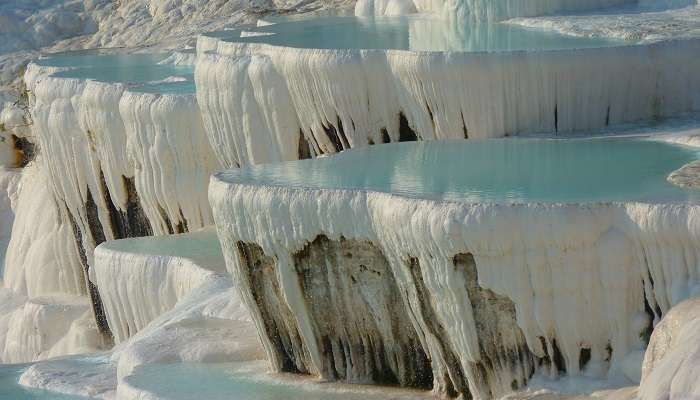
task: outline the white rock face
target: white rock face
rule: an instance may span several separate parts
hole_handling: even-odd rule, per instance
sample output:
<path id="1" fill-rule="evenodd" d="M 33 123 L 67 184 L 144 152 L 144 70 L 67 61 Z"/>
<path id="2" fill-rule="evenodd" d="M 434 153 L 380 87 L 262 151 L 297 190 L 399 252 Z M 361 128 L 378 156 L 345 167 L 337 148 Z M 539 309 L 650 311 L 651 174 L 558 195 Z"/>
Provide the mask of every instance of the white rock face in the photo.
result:
<path id="1" fill-rule="evenodd" d="M 16 173 L 13 200 L 14 213 L 6 217 L 10 223 L 15 214 L 5 262 L 1 303 L 3 308 L 3 315 L 0 319 L 0 361 L 5 363 L 34 361 L 62 355 L 90 352 L 103 348 L 104 344 L 96 326 L 86 289 L 84 277 L 71 227 L 62 221 L 60 207 L 55 202 L 47 180 L 40 167 L 40 160 Z"/>
<path id="2" fill-rule="evenodd" d="M 1 356 L 2 361 L 6 363 L 14 363 L 41 360 L 62 355 L 92 352 L 103 346 L 102 338 L 95 324 L 90 308 L 89 299 L 84 296 L 64 296 L 39 297 L 27 300 L 10 314 L 7 322 L 7 331 L 4 342 L 4 350 Z"/>
<path id="3" fill-rule="evenodd" d="M 155 233 L 182 232 L 188 229 L 197 229 L 212 223 L 212 219 L 206 196 L 207 176 L 218 167 L 204 130 L 194 94 L 186 95 L 162 95 L 143 93 L 124 92 L 119 104 L 119 109 L 127 134 L 127 152 L 135 177 L 135 185 L 145 212 Z M 163 220 L 163 210 L 168 217 L 168 221 Z"/>
<path id="4" fill-rule="evenodd" d="M 114 390 L 101 384 L 80 394 L 131 396 L 128 378 L 139 364 L 158 362 L 246 360 L 261 357 L 254 326 L 262 333 L 265 323 L 258 313 L 253 320 L 221 268 L 221 261 L 187 255 L 134 252 L 141 239 L 94 247 L 105 240 L 138 235 L 183 232 L 211 224 L 213 218 L 205 196 L 208 175 L 216 169 L 314 156 L 412 136 L 419 139 L 480 138 L 546 131 L 569 132 L 699 110 L 698 41 L 661 43 L 650 46 L 502 55 L 422 54 L 404 52 L 320 51 L 227 44 L 203 37 L 197 61 L 197 96 L 132 93 L 122 85 L 53 78 L 35 65 L 25 75 L 34 97 L 34 137 L 44 153 L 24 174 L 19 190 L 0 173 L 0 183 L 19 195 L 4 284 L 0 301 L 0 356 L 3 361 L 23 361 L 104 348 L 92 315 L 84 266 L 103 297 L 107 321 L 119 343 L 107 372 L 122 386 Z M 386 257 L 405 313 L 423 352 L 433 359 L 435 391 L 468 390 L 477 396 L 504 394 L 528 380 L 535 358 L 557 358 L 570 375 L 633 376 L 642 345 L 639 334 L 646 327 L 645 300 L 658 317 L 694 292 L 697 279 L 698 208 L 694 207 L 606 204 L 589 207 L 550 206 L 494 207 L 411 201 L 384 195 L 343 192 L 295 192 L 282 189 L 232 188 L 217 180 L 211 192 L 236 288 L 250 289 L 242 278 L 238 240 L 260 245 L 279 273 L 279 299 L 295 312 L 289 321 L 300 334 L 296 348 L 311 373 L 327 374 L 329 356 L 295 276 L 293 256 L 320 235 L 369 242 Z M 241 14 L 191 26 L 184 22 L 250 6 L 235 2 L 125 0 L 113 6 L 120 11 L 98 18 L 106 23 L 84 43 L 132 42 L 160 35 L 181 35 L 240 18 Z M 455 2 L 394 0 L 357 3 L 362 15 L 398 15 L 420 11 L 445 12 L 468 18 L 497 19 L 616 5 L 626 1 Z M 507 349 L 526 347 L 528 359 L 514 369 L 494 367 L 477 332 L 483 313 L 476 297 L 463 294 L 464 284 L 475 284 L 456 271 L 456 256 L 471 255 L 477 269 L 479 289 L 501 300 L 518 329 L 508 330 Z M 64 13 L 51 21 L 75 35 L 79 21 Z M 36 367 L 23 379 L 33 385 L 58 371 Z M 414 369 L 402 366 L 397 357 L 392 367 L 409 380 Z M 0 211 L 3 224 L 12 210 L 0 195 Z M 488 328 L 512 327 L 507 319 L 487 322 Z M 258 305 L 245 290 L 245 303 L 254 310 Z M 191 55 L 178 55 L 171 62 L 191 62 Z M 269 338 L 264 338 L 268 356 L 276 351 Z M 436 301 L 432 309 L 425 308 L 425 294 Z M 579 323 L 571 325 L 571 315 L 586 315 Z M 345 351 L 332 342 L 331 353 Z M 11 160 L 4 152 L 0 164 Z M 352 378 L 366 377 L 356 370 Z"/>
<path id="5" fill-rule="evenodd" d="M 677 305 L 669 311 L 655 328 L 645 355 L 643 366 L 643 374 L 638 396 L 642 400 L 677 400 L 694 398 L 700 396 L 700 385 L 697 378 L 697 369 L 700 362 L 700 346 L 698 346 L 697 333 L 700 328 L 700 299 L 695 298 L 684 302 Z"/>
<path id="6" fill-rule="evenodd" d="M 213 177 L 209 193 L 227 265 L 260 327 L 264 325 L 246 273 L 249 267 L 240 252 L 239 242 L 257 244 L 266 257 L 271 257 L 279 282 L 280 299 L 293 313 L 292 325 L 300 336 L 300 351 L 309 353 L 310 373 L 322 373 L 327 352 L 306 303 L 297 264 L 300 251 L 321 234 L 333 240 L 369 240 L 381 249 L 402 292 L 404 303 L 415 317 L 414 327 L 422 338 L 422 346 L 432 357 L 437 389 L 449 387 L 449 381 L 442 371 L 451 370 L 439 340 L 448 341 L 466 376 L 479 376 L 474 363 L 485 362 L 475 322 L 472 300 L 466 297 L 463 279 L 454 267 L 457 254 L 472 254 L 478 273 L 478 285 L 514 302 L 518 324 L 533 358 L 561 358 L 558 366 L 574 376 L 582 373 L 581 364 L 587 374 L 612 377 L 624 373 L 622 364 L 628 353 L 643 349 L 642 334 L 649 321 L 644 312 L 646 301 L 658 317 L 689 296 L 698 281 L 697 263 L 700 207 L 682 205 L 606 204 L 590 205 L 471 205 L 408 199 L 380 193 L 334 190 L 303 190 L 230 184 L 224 174 Z M 527 380 L 527 369 L 517 372 L 495 368 L 499 384 L 487 387 L 492 395 L 509 393 L 511 382 Z M 489 391 L 477 386 L 478 378 L 469 384 L 472 394 L 487 398 Z M 434 318 L 426 314 L 421 285 L 432 301 Z M 406 261 L 415 259 L 420 267 L 420 283 Z M 264 339 L 268 357 L 275 358 L 274 342 Z M 442 326 L 446 334 L 435 336 L 434 320 Z"/>
<path id="7" fill-rule="evenodd" d="M 221 279 L 225 268 L 215 231 L 211 228 L 200 232 L 157 238 L 147 238 L 127 239 L 103 243 L 96 249 L 94 270 L 95 280 L 99 288 L 111 330 L 117 343 L 123 342 L 144 328 L 153 320 L 171 309 L 193 290 L 208 282 Z"/>
<path id="8" fill-rule="evenodd" d="M 676 2 L 655 1 L 649 2 L 644 2 L 636 9 L 624 9 L 604 14 L 596 13 L 588 15 L 560 16 L 553 16 L 529 18 L 516 18 L 506 23 L 514 24 L 536 29 L 545 29 L 568 35 L 583 37 L 611 37 L 623 40 L 644 41 L 648 42 L 676 38 L 691 38 L 700 36 L 700 24 L 699 20 L 700 8 L 695 0 L 683 0 Z"/>
<path id="9" fill-rule="evenodd" d="M 37 100 L 33 108 L 36 137 L 47 157 L 49 172 L 54 180 L 58 197 L 66 202 L 82 233 L 89 260 L 95 243 L 123 236 L 129 228 L 116 226 L 110 219 L 116 211 L 125 215 L 124 225 L 140 222 L 127 220 L 138 218 L 136 210 L 128 210 L 130 206 L 143 208 L 148 221 L 139 221 L 151 226 L 131 228 L 151 230 L 156 234 L 199 228 L 211 222 L 206 198 L 197 187 L 216 166 L 202 128 L 196 101 L 193 95 L 161 95 L 128 92 L 123 85 L 46 77 L 40 66 L 30 66 L 27 79 Z M 85 206 L 90 196 L 95 204 L 98 221 L 91 221 Z M 103 228 L 96 238 L 89 228 L 90 224 L 100 224 Z M 127 180 L 134 178 L 135 193 L 131 192 Z"/>
<path id="10" fill-rule="evenodd" d="M 58 392 L 107 399 L 143 399 L 144 392 L 130 384 L 129 379 L 141 365 L 152 363 L 201 362 L 231 362 L 261 360 L 265 357 L 249 313 L 236 293 L 232 290 L 230 275 L 217 280 L 210 279 L 194 289 L 171 309 L 152 321 L 143 329 L 114 348 L 112 352 L 97 356 L 84 356 L 76 359 L 58 360 L 37 363 L 27 370 L 20 379 L 21 384 L 31 387 L 47 389 Z M 128 265 L 122 265 L 127 271 L 133 269 Z"/>
<path id="11" fill-rule="evenodd" d="M 25 79 L 33 95 L 32 111 L 34 136 L 44 155 L 44 167 L 57 203 L 66 206 L 59 223 L 69 226 L 75 224 L 77 231 L 75 238 L 84 257 L 76 259 L 87 271 L 93 263 L 93 251 L 95 246 L 107 240 L 126 237 L 183 232 L 210 224 L 211 218 L 205 188 L 207 177 L 217 166 L 204 133 L 194 95 L 161 95 L 127 92 L 125 85 L 48 77 L 55 69 L 30 65 Z M 95 288 L 88 286 L 100 328 L 108 335 L 107 323 Z"/>
<path id="12" fill-rule="evenodd" d="M 15 222 L 12 226 L 12 232 L 5 260 L 4 285 L 19 294 L 30 297 L 44 296 L 57 294 L 86 295 L 85 280 L 79 258 L 71 225 L 65 221 L 64 212 L 55 201 L 47 178 L 38 162 L 22 170 L 15 207 Z"/>
<path id="13" fill-rule="evenodd" d="M 428 53 L 398 51 L 320 50 L 286 48 L 255 44 L 227 43 L 200 36 L 201 47 L 196 67 L 197 96 L 205 127 L 220 163 L 228 167 L 299 158 L 302 153 L 314 155 L 333 153 L 348 148 L 417 138 L 422 140 L 499 137 L 524 133 L 588 131 L 610 125 L 684 113 L 700 108 L 700 81 L 698 77 L 700 41 L 693 40 L 657 43 L 652 45 L 554 51 L 495 53 Z M 216 46 L 216 52 L 201 52 Z"/>
<path id="14" fill-rule="evenodd" d="M 97 248 L 94 269 L 110 323 L 118 343 L 111 353 L 95 357 L 91 356 L 70 360 L 58 360 L 34 364 L 21 378 L 21 384 L 66 393 L 110 399 L 141 399 L 145 394 L 130 384 L 129 379 L 140 365 L 152 363 L 195 362 L 227 362 L 261 360 L 264 356 L 254 324 L 240 297 L 233 289 L 231 277 L 225 272 L 224 261 L 215 231 L 209 228 L 198 232 L 154 238 L 129 239 L 107 242 Z"/>

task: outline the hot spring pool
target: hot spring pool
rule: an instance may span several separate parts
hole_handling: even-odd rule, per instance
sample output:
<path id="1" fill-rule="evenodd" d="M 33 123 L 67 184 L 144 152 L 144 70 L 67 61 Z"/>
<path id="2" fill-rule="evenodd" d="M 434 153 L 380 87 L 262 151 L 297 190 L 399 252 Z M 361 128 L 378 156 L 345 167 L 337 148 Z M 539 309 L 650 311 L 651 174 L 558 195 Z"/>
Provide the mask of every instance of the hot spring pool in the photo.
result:
<path id="1" fill-rule="evenodd" d="M 425 51 L 503 51 L 526 50 L 567 49 L 613 46 L 628 42 L 612 39 L 576 37 L 539 29 L 530 29 L 507 24 L 491 23 L 455 25 L 445 20 L 422 16 L 386 17 L 361 18 L 357 17 L 328 17 L 279 20 L 274 24 L 245 29 L 241 29 L 215 33 L 210 35 L 230 42 L 259 43 L 298 48 L 333 49 L 387 49 Z"/>
<path id="2" fill-rule="evenodd" d="M 356 385 L 316 384 L 297 376 L 274 376 L 266 375 L 266 363 L 260 362 L 251 363 L 205 364 L 180 363 L 172 364 L 152 364 L 139 367 L 135 375 L 129 378 L 129 384 L 138 390 L 147 392 L 161 398 L 172 400 L 189 400 L 193 399 L 224 400 L 324 400 L 331 398 L 339 400 L 384 400 L 433 399 L 426 393 L 407 390 L 360 386 Z"/>
<path id="3" fill-rule="evenodd" d="M 176 65 L 169 63 L 160 63 L 167 58 L 169 54 L 117 54 L 81 53 L 75 54 L 69 53 L 43 58 L 36 61 L 38 65 L 50 67 L 66 67 L 71 68 L 54 74 L 53 77 L 71 78 L 91 80 L 113 83 L 124 83 L 129 85 L 129 90 L 159 93 L 194 93 L 195 89 L 193 76 L 195 68 L 191 65 Z"/>
<path id="4" fill-rule="evenodd" d="M 575 139 L 562 140 L 521 138 L 459 141 L 431 141 L 380 145 L 346 151 L 334 156 L 286 163 L 254 166 L 222 173 L 221 179 L 233 183 L 317 189 L 344 189 L 388 192 L 418 198 L 472 202 L 507 203 L 549 202 L 576 203 L 619 201 L 662 202 L 697 202 L 700 198 L 700 191 L 683 189 L 668 182 L 667 177 L 671 172 L 700 157 L 698 149 L 646 139 L 619 138 Z"/>

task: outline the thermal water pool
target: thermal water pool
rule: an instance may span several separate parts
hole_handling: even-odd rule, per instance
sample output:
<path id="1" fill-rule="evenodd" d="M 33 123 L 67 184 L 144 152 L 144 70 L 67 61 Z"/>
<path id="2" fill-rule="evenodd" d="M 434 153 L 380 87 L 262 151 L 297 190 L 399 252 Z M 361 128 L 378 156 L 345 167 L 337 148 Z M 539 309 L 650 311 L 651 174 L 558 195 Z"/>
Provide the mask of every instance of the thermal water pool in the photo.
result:
<path id="1" fill-rule="evenodd" d="M 178 65 L 167 62 L 168 54 L 135 54 L 67 53 L 40 59 L 35 62 L 39 65 L 45 67 L 54 67 L 67 68 L 53 74 L 54 77 L 93 80 L 111 83 L 123 83 L 128 85 L 130 90 L 158 93 L 194 93 L 193 69 L 193 65 Z"/>
<path id="2" fill-rule="evenodd" d="M 221 173 L 222 179 L 232 183 L 318 189 L 340 189 L 388 192 L 415 198 L 496 203 L 561 202 L 567 203 L 621 201 L 660 202 L 694 202 L 700 199 L 700 192 L 680 188 L 667 181 L 667 175 L 700 157 L 697 149 L 645 139 L 616 138 L 558 140 L 550 139 L 508 139 L 422 142 L 375 146 L 347 151 L 334 156 L 279 164 L 261 165 Z"/>
<path id="3" fill-rule="evenodd" d="M 352 385 L 320 384 L 297 376 L 287 375 L 267 376 L 267 362 L 250 362 L 248 363 L 198 364 L 187 363 L 167 364 L 149 364 L 138 368 L 135 375 L 128 379 L 128 384 L 138 392 L 151 394 L 159 398 L 174 400 L 188 400 L 196 398 L 211 400 L 322 400 L 331 398 L 339 400 L 360 400 L 401 399 L 406 400 L 433 399 L 428 393 L 417 391 Z"/>
<path id="4" fill-rule="evenodd" d="M 133 374 L 125 378 L 120 393 L 129 398 L 150 398 L 168 400 L 188 400 L 199 398 L 210 400 L 323 400 L 331 397 L 340 400 L 372 400 L 376 399 L 417 400 L 434 399 L 429 393 L 421 391 L 366 386 L 318 383 L 309 378 L 285 374 L 269 376 L 267 361 L 231 363 L 194 363 L 148 364 L 137 367 Z M 107 375 L 104 366 L 99 365 L 89 356 L 76 356 L 45 363 L 57 365 L 53 368 L 52 382 L 53 386 L 63 386 L 60 390 L 79 391 L 86 388 L 79 386 L 82 381 L 91 386 L 91 379 L 99 383 L 95 388 L 101 397 L 99 390 L 107 387 L 98 386 L 102 380 L 94 378 L 103 375 L 106 383 L 112 375 L 116 384 L 116 370 Z M 81 400 L 89 397 L 62 394 L 45 390 L 25 387 L 18 384 L 19 377 L 30 365 L 0 365 L 0 400 Z M 45 377 L 32 383 L 45 382 Z"/>
<path id="5" fill-rule="evenodd" d="M 324 49 L 385 49 L 427 51 L 465 51 L 469 52 L 562 49 L 603 47 L 630 43 L 615 39 L 575 37 L 541 29 L 529 29 L 518 26 L 500 23 L 458 24 L 427 16 L 420 15 L 397 17 L 325 17 L 302 19 L 282 20 L 273 24 L 247 29 L 242 29 L 216 33 L 210 36 L 221 38 L 225 41 L 244 43 L 262 43 L 286 47 Z"/>

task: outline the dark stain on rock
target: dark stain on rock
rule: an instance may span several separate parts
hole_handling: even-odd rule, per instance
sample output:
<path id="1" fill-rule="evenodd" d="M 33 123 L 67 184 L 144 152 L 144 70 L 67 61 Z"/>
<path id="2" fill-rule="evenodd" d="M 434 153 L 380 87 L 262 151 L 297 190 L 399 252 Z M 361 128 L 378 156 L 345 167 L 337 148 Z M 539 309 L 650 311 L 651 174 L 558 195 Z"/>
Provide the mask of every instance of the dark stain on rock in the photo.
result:
<path id="1" fill-rule="evenodd" d="M 350 148 L 349 143 L 345 134 L 342 122 L 339 117 L 337 117 L 336 126 L 330 123 L 325 124 L 323 128 L 327 136 L 335 148 L 335 152 L 340 152 L 346 148 Z"/>
<path id="2" fill-rule="evenodd" d="M 311 150 L 309 142 L 306 139 L 304 133 L 300 129 L 299 133 L 298 150 L 298 160 L 308 159 L 312 158 L 311 157 Z"/>
<path id="3" fill-rule="evenodd" d="M 464 139 L 469 139 L 469 134 L 466 122 L 464 118 L 464 115 L 462 111 L 460 111 L 460 114 L 463 125 L 463 135 Z"/>
<path id="4" fill-rule="evenodd" d="M 35 157 L 36 151 L 35 144 L 23 137 L 19 137 L 12 135 L 11 137 L 13 141 L 13 146 L 17 155 L 18 155 L 17 166 L 18 167 L 22 168 L 29 164 Z"/>
<path id="5" fill-rule="evenodd" d="M 391 139 L 386 128 L 382 128 L 381 131 L 381 135 L 382 143 L 390 143 L 391 141 Z"/>
<path id="6" fill-rule="evenodd" d="M 416 141 L 418 140 L 418 136 L 416 132 L 411 128 L 404 114 L 400 112 L 399 117 L 399 142 Z"/>
<path id="7" fill-rule="evenodd" d="M 113 335 L 109 326 L 101 299 L 97 287 L 89 279 L 89 265 L 83 243 L 83 236 L 73 216 L 70 212 L 66 211 L 70 222 L 76 245 L 79 257 L 84 273 L 85 280 L 88 292 L 91 302 L 91 306 L 98 330 L 101 334 L 106 344 L 110 347 L 113 345 L 114 341 Z"/>
<path id="8" fill-rule="evenodd" d="M 517 325 L 515 307 L 511 300 L 479 286 L 475 261 L 471 254 L 458 254 L 453 259 L 454 269 L 462 274 L 473 313 L 478 339 L 480 358 L 479 362 L 468 362 L 468 372 L 460 360 L 463 356 L 452 347 L 453 339 L 443 326 L 434 307 L 434 302 L 438 301 L 426 286 L 422 278 L 421 265 L 417 258 L 409 258 L 407 263 L 412 275 L 421 307 L 421 313 L 431 333 L 441 345 L 439 350 L 446 365 L 446 375 L 438 378 L 444 391 L 443 395 L 451 397 L 477 398 L 493 398 L 502 394 L 492 392 L 492 388 L 509 387 L 515 390 L 524 386 L 527 379 L 518 378 L 504 382 L 500 382 L 503 377 L 516 376 L 531 377 L 535 370 L 534 358 L 527 347 L 523 333 Z"/>
<path id="9" fill-rule="evenodd" d="M 316 339 L 323 353 L 322 376 L 327 379 L 342 380 L 352 383 L 373 383 L 430 389 L 433 379 L 430 363 L 414 328 L 387 260 L 379 248 L 368 241 L 341 239 L 336 241 L 320 235 L 303 249 L 294 255 L 294 262 L 309 313 L 316 332 Z"/>
<path id="10" fill-rule="evenodd" d="M 303 343 L 294 314 L 287 304 L 277 278 L 275 259 L 266 255 L 258 245 L 249 243 L 238 242 L 236 246 L 238 255 L 245 269 L 244 273 L 248 281 L 247 283 L 258 309 L 252 311 L 258 313 L 265 327 L 265 332 L 259 332 L 265 335 L 273 345 L 272 364 L 277 366 L 279 372 L 306 374 L 310 370 L 306 368 L 311 363 L 308 351 Z"/>
<path id="11" fill-rule="evenodd" d="M 452 398 L 457 397 L 463 393 L 467 399 L 473 398 L 469 390 L 467 378 L 462 368 L 459 355 L 452 347 L 448 335 L 443 326 L 439 321 L 432 302 L 432 298 L 424 283 L 419 260 L 414 257 L 410 257 L 407 262 L 409 268 L 415 284 L 422 315 L 427 324 L 428 328 L 435 337 L 439 339 L 438 343 L 447 368 L 446 375 L 438 378 L 441 381 L 445 391 L 444 395 Z"/>
<path id="12" fill-rule="evenodd" d="M 472 306 L 480 350 L 481 359 L 476 365 L 478 380 L 475 385 L 481 388 L 482 397 L 490 398 L 501 393 L 491 393 L 491 388 L 506 386 L 522 388 L 535 371 L 535 358 L 529 350 L 523 333 L 517 324 L 515 305 L 508 297 L 499 295 L 490 290 L 479 286 L 478 274 L 475 261 L 471 254 L 457 254 L 453 260 L 456 270 L 461 272 L 465 279 L 467 292 Z M 516 377 L 526 377 L 523 381 L 509 382 L 497 382 L 502 375 L 500 371 L 513 371 Z"/>

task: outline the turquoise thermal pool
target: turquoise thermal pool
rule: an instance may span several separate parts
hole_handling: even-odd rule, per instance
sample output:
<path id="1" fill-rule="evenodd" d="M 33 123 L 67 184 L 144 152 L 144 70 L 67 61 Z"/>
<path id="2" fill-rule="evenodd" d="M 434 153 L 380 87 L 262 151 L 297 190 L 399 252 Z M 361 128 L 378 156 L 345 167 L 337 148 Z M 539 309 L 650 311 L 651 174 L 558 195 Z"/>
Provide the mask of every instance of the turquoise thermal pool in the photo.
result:
<path id="1" fill-rule="evenodd" d="M 668 182 L 667 177 L 671 172 L 700 157 L 696 149 L 652 140 L 624 138 L 573 139 L 521 139 L 434 141 L 380 145 L 347 151 L 334 156 L 278 164 L 260 165 L 220 173 L 219 177 L 226 182 L 265 186 L 280 186 L 296 188 L 362 190 L 393 193 L 414 198 L 493 203 L 521 203 L 540 202 L 563 203 L 613 202 L 620 201 L 695 203 L 700 199 L 700 192 L 680 188 Z"/>
<path id="2" fill-rule="evenodd" d="M 189 65 L 175 65 L 161 62 L 167 58 L 168 54 L 73 54 L 69 53 L 45 58 L 38 60 L 37 64 L 44 66 L 61 67 L 71 68 L 52 74 L 56 77 L 82 79 L 113 83 L 123 83 L 129 85 L 129 90 L 157 93 L 194 93 L 193 66 Z"/>
<path id="3" fill-rule="evenodd" d="M 271 25 L 215 33 L 210 35 L 230 42 L 259 43 L 298 48 L 331 49 L 385 49 L 427 51 L 464 51 L 468 52 L 564 49 L 602 47 L 617 45 L 628 42 L 613 39 L 576 37 L 545 30 L 531 29 L 500 23 L 489 23 L 456 25 L 444 20 L 423 16 L 405 16 L 403 17 L 376 17 L 370 18 L 348 17 L 326 17 L 303 19 L 282 20 Z"/>
<path id="4" fill-rule="evenodd" d="M 178 363 L 174 364 L 151 364 L 138 367 L 135 375 L 129 378 L 129 384 L 138 389 L 162 398 L 172 400 L 187 400 L 196 399 L 219 400 L 323 400 L 329 399 L 346 400 L 425 399 L 432 398 L 423 393 L 393 388 L 384 388 L 340 385 L 334 384 L 315 384 L 298 377 L 286 376 L 272 377 L 265 374 L 266 368 L 265 363 L 255 362 L 251 363 L 207 364 Z"/>
<path id="5" fill-rule="evenodd" d="M 148 237 L 130 238 L 105 242 L 101 247 L 106 248 L 112 251 L 145 255 L 180 257 L 192 260 L 199 265 L 211 269 L 221 268 L 219 272 L 225 272 L 222 250 L 215 229 L 210 228 L 203 230 L 182 234 Z"/>

